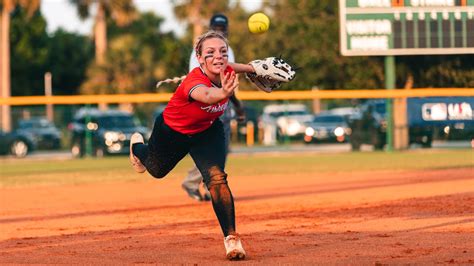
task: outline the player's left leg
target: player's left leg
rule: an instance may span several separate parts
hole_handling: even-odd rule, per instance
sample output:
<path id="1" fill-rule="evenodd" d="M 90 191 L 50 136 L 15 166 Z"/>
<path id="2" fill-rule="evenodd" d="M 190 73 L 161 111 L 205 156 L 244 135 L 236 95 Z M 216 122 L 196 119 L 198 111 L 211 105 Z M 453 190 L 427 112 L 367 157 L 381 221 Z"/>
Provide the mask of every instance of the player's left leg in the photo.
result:
<path id="1" fill-rule="evenodd" d="M 210 192 L 213 206 L 215 212 L 225 237 L 224 242 L 226 249 L 226 254 L 229 259 L 243 259 L 245 256 L 245 252 L 241 245 L 240 238 L 236 232 L 235 221 L 235 214 L 233 197 L 227 182 L 227 175 L 224 170 L 225 160 L 226 155 L 225 148 L 224 134 L 221 121 L 217 120 L 209 129 L 195 136 L 191 145 L 190 154 L 198 167 Z"/>
<path id="2" fill-rule="evenodd" d="M 137 158 L 141 165 L 143 165 L 152 176 L 156 178 L 162 178 L 168 174 L 189 151 L 190 141 L 188 136 L 175 131 L 164 122 L 162 114 L 156 118 L 152 133 L 147 145 L 143 143 L 143 139 L 137 142 L 135 141 L 131 142 L 131 153 L 130 158 L 135 170 L 134 158 Z"/>

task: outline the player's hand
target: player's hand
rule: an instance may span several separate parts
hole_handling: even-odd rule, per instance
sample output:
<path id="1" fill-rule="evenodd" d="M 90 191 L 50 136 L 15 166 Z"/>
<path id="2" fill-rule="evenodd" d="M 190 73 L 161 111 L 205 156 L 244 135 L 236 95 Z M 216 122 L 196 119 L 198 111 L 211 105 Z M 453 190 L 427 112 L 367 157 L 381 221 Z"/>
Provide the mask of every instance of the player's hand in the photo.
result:
<path id="1" fill-rule="evenodd" d="M 239 82 L 237 76 L 234 72 L 229 73 L 224 73 L 224 71 L 221 71 L 220 74 L 222 88 L 223 92 L 226 96 L 227 97 L 231 96 L 238 87 L 239 86 Z"/>

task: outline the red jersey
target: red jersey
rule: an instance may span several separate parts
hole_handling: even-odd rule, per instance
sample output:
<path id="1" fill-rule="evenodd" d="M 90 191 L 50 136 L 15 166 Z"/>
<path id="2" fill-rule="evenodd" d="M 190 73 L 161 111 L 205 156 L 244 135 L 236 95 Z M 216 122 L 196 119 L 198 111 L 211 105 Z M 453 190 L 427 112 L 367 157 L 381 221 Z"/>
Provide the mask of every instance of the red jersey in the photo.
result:
<path id="1" fill-rule="evenodd" d="M 228 97 L 215 104 L 210 105 L 195 100 L 190 97 L 193 90 L 199 87 L 219 87 L 212 83 L 210 79 L 206 76 L 200 68 L 196 67 L 191 71 L 178 87 L 163 112 L 164 121 L 172 129 L 183 134 L 190 135 L 201 132 L 209 128 L 216 119 L 223 114 L 228 104 Z M 229 66 L 227 66 L 225 73 L 235 71 Z"/>

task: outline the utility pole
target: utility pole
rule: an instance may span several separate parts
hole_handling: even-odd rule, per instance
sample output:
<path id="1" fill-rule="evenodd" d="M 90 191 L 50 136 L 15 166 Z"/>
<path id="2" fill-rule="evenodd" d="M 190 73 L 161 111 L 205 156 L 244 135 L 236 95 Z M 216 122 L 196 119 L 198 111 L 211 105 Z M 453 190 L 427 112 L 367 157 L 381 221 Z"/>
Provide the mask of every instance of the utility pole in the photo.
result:
<path id="1" fill-rule="evenodd" d="M 10 59 L 9 55 L 10 51 L 10 46 L 8 40 L 9 29 L 10 23 L 9 19 L 10 13 L 10 8 L 4 5 L 1 12 L 2 12 L 0 26 L 3 30 L 1 31 L 0 42 L 0 59 L 1 57 L 0 66 L 0 98 L 8 98 L 11 96 L 10 85 Z M 10 106 L 5 104 L 0 106 L 1 116 L 1 129 L 6 132 L 11 131 L 11 111 Z"/>
<path id="2" fill-rule="evenodd" d="M 312 102 L 313 112 L 313 114 L 318 114 L 320 113 L 322 108 L 321 107 L 321 99 L 319 98 L 314 98 Z M 312 91 L 318 91 L 319 89 L 319 87 L 314 87 L 313 86 Z"/>
<path id="3" fill-rule="evenodd" d="M 44 80 L 45 96 L 48 97 L 52 96 L 52 75 L 50 72 L 46 72 L 44 75 Z M 53 105 L 49 103 L 47 104 L 46 105 L 46 116 L 49 121 L 53 122 L 54 120 L 54 114 Z"/>

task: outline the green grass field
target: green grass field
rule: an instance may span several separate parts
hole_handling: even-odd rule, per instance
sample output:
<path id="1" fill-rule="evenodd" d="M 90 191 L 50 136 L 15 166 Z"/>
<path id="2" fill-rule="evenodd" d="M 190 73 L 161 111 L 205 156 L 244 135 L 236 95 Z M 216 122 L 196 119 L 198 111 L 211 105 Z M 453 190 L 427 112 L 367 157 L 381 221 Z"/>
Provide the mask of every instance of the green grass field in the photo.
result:
<path id="1" fill-rule="evenodd" d="M 390 153 L 382 152 L 371 152 L 328 154 L 293 154 L 271 155 L 260 154 L 256 155 L 230 155 L 227 170 L 231 175 L 261 175 L 302 173 L 307 174 L 322 172 L 352 172 L 359 171 L 432 169 L 466 167 L 474 167 L 474 152 L 468 148 L 459 150 L 432 150 L 397 152 Z M 34 160 L 0 160 L 1 168 L 0 187 L 48 185 L 77 184 L 99 182 L 128 181 L 132 182 L 143 178 L 145 176 L 135 174 L 129 165 L 128 157 L 123 156 L 98 159 L 64 160 L 50 160 L 46 161 Z M 182 178 L 192 164 L 191 159 L 187 157 L 171 172 L 167 178 Z"/>

